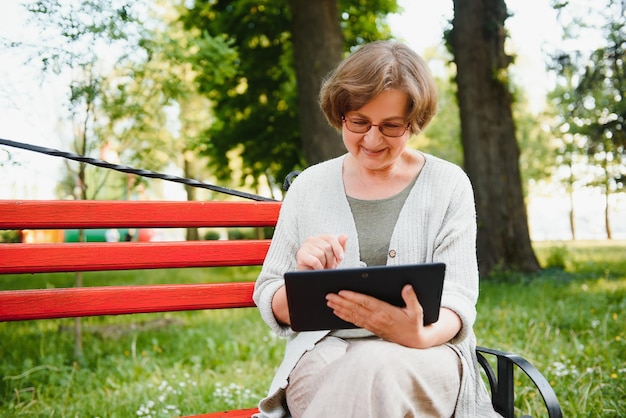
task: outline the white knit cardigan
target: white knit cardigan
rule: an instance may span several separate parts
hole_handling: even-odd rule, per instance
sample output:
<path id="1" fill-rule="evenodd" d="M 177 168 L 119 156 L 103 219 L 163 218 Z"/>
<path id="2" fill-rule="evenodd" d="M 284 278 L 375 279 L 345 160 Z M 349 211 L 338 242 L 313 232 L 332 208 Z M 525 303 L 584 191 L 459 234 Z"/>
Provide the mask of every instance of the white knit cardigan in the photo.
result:
<path id="1" fill-rule="evenodd" d="M 455 418 L 496 416 L 478 370 L 473 327 L 476 316 L 475 306 L 478 298 L 478 271 L 476 255 L 476 218 L 473 192 L 469 179 L 459 167 L 430 155 L 425 155 L 426 162 L 402 209 L 391 238 L 387 265 L 435 262 L 447 264 L 441 305 L 456 312 L 462 320 L 461 332 L 448 344 L 459 354 L 462 365 L 461 391 L 456 406 Z M 260 413 L 258 417 L 276 418 L 289 416 L 285 404 L 284 390 L 288 383 L 288 376 L 302 355 L 326 335 L 328 331 L 296 332 L 278 323 L 272 313 L 271 304 L 274 293 L 284 284 L 283 273 L 296 270 L 295 254 L 307 237 L 322 234 L 346 234 L 348 238 L 345 257 L 339 269 L 364 265 L 360 258 L 357 232 L 343 184 L 342 171 L 345 155 L 305 169 L 295 180 L 284 200 L 270 248 L 255 286 L 254 300 L 264 321 L 279 335 L 287 338 L 284 358 L 276 373 L 266 398 L 259 403 Z"/>

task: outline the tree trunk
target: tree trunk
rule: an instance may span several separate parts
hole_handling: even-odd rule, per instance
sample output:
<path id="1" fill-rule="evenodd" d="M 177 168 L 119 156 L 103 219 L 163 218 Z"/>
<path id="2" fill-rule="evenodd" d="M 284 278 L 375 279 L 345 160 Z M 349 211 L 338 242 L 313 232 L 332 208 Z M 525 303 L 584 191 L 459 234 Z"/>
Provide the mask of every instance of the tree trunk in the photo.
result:
<path id="1" fill-rule="evenodd" d="M 568 166 L 569 170 L 569 177 L 567 186 L 567 190 L 569 199 L 570 206 L 569 217 L 569 221 L 572 238 L 572 240 L 576 240 L 576 227 L 575 216 L 574 193 L 574 180 L 575 180 L 573 172 L 573 163 L 570 158 Z"/>
<path id="2" fill-rule="evenodd" d="M 609 163 L 608 158 L 608 153 L 604 157 L 603 164 L 604 185 L 605 205 L 604 211 L 605 225 L 605 230 L 608 241 L 612 239 L 612 233 L 610 221 L 610 197 L 611 193 L 610 188 L 610 174 L 608 168 Z"/>
<path id="3" fill-rule="evenodd" d="M 504 22 L 507 17 L 505 0 L 454 0 L 454 13 L 453 28 L 450 39 L 457 68 L 457 79 L 465 168 L 475 187 L 478 222 L 478 254 L 481 274 L 486 275 L 496 268 L 511 269 L 532 272 L 539 270 L 539 265 L 532 248 L 530 238 L 519 169 L 519 153 L 511 107 L 512 99 L 509 89 L 507 68 L 511 61 L 504 51 L 505 31 Z"/>
<path id="4" fill-rule="evenodd" d="M 291 0 L 292 17 L 292 31 L 294 50 L 294 57 L 298 90 L 298 107 L 302 146 L 305 158 L 310 165 L 342 154 L 346 151 L 340 136 L 334 128 L 329 125 L 319 107 L 318 96 L 322 81 L 329 71 L 331 71 L 341 58 L 343 49 L 343 37 L 339 23 L 339 14 L 337 0 L 322 0 L 318 1 L 302 0 Z"/>
<path id="5" fill-rule="evenodd" d="M 572 240 L 576 240 L 576 233 L 575 212 L 574 201 L 573 190 L 573 186 L 569 186 L 571 187 L 568 187 L 568 193 L 570 206 L 569 217 L 569 223 L 571 232 Z"/>
<path id="6" fill-rule="evenodd" d="M 610 222 L 610 191 L 607 183 L 606 187 L 605 196 L 605 214 L 604 212 L 605 220 L 605 228 L 608 241 L 613 239 L 612 233 L 612 230 Z"/>

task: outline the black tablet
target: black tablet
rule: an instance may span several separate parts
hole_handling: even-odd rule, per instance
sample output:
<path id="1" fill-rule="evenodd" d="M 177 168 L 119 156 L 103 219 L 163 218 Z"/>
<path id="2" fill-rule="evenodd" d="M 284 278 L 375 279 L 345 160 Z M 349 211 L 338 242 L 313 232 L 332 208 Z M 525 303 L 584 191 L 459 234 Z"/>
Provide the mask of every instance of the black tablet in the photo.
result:
<path id="1" fill-rule="evenodd" d="M 331 309 L 327 306 L 325 297 L 329 293 L 336 293 L 341 290 L 349 290 L 370 295 L 397 306 L 405 306 L 400 290 L 407 284 L 412 285 L 424 310 L 424 325 L 438 321 L 445 270 L 445 263 L 426 263 L 394 266 L 376 266 L 370 267 L 286 272 L 284 276 L 291 323 L 291 328 L 296 331 L 330 330 L 356 328 L 354 324 L 345 321 L 334 315 Z"/>

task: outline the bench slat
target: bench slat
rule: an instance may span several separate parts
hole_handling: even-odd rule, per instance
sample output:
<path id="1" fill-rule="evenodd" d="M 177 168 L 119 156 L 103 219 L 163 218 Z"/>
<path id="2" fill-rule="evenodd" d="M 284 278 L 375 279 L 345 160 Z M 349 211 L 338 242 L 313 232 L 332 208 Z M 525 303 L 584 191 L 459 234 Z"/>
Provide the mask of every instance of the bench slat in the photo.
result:
<path id="1" fill-rule="evenodd" d="M 224 227 L 274 227 L 280 208 L 280 202 L 218 202 L 126 201 L 92 201 L 0 200 L 0 229 L 55 229 L 122 228 L 128 227 L 147 228 Z"/>
<path id="2" fill-rule="evenodd" d="M 0 321 L 12 321 L 126 314 L 163 312 L 192 310 L 255 307 L 252 297 L 254 282 L 170 285 L 118 286 L 6 291 L 0 292 Z"/>
<path id="3" fill-rule="evenodd" d="M 261 265 L 270 245 L 270 240 L 238 240 L 236 241 L 209 241 L 90 243 L 24 244 L 0 244 L 0 272 L 4 274 L 18 273 L 97 271 L 194 267 L 239 266 Z"/>
<path id="4" fill-rule="evenodd" d="M 253 409 L 235 410 L 227 411 L 196 415 L 185 417 L 182 418 L 250 418 L 251 416 L 260 411 L 256 408 L 251 408 Z"/>

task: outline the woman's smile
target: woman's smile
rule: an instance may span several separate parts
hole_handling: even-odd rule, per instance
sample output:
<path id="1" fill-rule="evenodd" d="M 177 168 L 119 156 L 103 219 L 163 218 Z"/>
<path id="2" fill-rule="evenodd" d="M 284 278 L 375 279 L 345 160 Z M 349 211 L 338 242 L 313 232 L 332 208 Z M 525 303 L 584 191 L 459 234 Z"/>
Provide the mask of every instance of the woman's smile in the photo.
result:
<path id="1" fill-rule="evenodd" d="M 381 155 L 386 149 L 387 148 L 377 149 L 379 150 L 374 149 L 370 149 L 364 146 L 362 146 L 359 148 L 363 151 L 362 152 L 369 156 L 376 157 Z"/>

